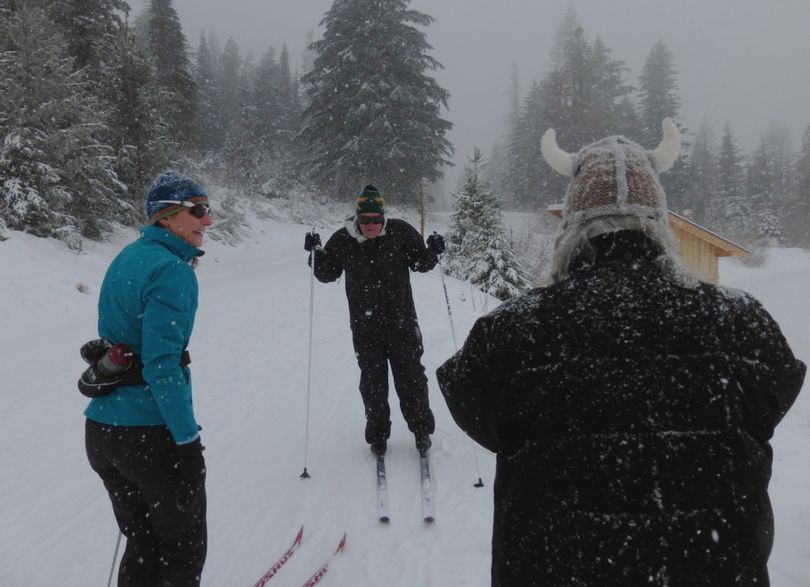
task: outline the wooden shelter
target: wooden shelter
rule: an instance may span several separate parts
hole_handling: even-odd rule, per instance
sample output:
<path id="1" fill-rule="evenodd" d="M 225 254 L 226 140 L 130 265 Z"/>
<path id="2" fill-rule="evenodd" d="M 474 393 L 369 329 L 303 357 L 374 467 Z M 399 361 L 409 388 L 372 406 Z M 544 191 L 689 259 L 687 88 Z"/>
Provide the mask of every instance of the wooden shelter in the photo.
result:
<path id="1" fill-rule="evenodd" d="M 702 280 L 714 284 L 719 282 L 718 258 L 729 256 L 749 257 L 750 252 L 744 248 L 676 213 L 668 210 L 668 219 L 677 241 L 677 248 L 686 266 L 696 273 Z M 562 219 L 562 205 L 551 206 L 546 210 L 552 215 Z"/>

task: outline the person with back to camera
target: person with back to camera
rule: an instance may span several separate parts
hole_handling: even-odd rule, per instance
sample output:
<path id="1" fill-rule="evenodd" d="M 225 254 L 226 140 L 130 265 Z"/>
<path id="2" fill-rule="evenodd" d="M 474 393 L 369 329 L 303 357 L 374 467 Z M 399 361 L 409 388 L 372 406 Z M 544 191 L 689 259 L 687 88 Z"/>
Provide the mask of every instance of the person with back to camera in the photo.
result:
<path id="1" fill-rule="evenodd" d="M 376 456 L 385 455 L 391 426 L 388 398 L 388 367 L 390 363 L 403 417 L 414 436 L 417 449 L 424 455 L 431 446 L 430 436 L 435 430 L 434 417 L 429 405 L 427 378 L 421 360 L 423 346 L 410 284 L 410 271 L 428 272 L 438 263 L 438 255 L 444 251 L 444 240 L 438 233 L 428 237 L 426 247 L 418 231 L 403 220 L 385 217 L 384 196 L 372 185 L 367 185 L 355 199 L 355 213 L 322 247 L 318 233 L 307 233 L 305 241 L 305 250 L 314 252 L 314 272 L 317 279 L 324 283 L 336 281 L 344 272 L 354 349 L 361 372 L 360 389 L 366 416 L 365 439 Z"/>
<path id="2" fill-rule="evenodd" d="M 677 126 L 666 118 L 662 143 L 652 152 L 618 135 L 598 141 L 571 155 L 561 150 L 551 129 L 542 140 L 543 157 L 558 172 L 572 177 L 563 204 L 563 220 L 552 260 L 552 284 L 505 303 L 475 323 L 462 349 L 437 370 L 439 385 L 456 422 L 479 444 L 497 453 L 491 579 L 494 586 L 665 586 L 768 585 L 767 562 L 773 542 L 773 516 L 767 491 L 773 459 L 769 438 L 800 392 L 806 366 L 794 356 L 776 322 L 755 298 L 743 292 L 699 282 L 681 266 L 668 222 L 665 195 L 657 176 L 676 160 L 681 145 Z"/>

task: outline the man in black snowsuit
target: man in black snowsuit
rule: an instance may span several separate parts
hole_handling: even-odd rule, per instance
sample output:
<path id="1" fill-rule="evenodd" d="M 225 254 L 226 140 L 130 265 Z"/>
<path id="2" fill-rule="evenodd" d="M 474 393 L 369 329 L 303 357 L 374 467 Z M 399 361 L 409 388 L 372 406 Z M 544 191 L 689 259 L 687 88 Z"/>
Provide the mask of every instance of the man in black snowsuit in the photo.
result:
<path id="1" fill-rule="evenodd" d="M 799 393 L 806 366 L 794 356 L 775 321 L 751 295 L 699 282 L 680 265 L 667 219 L 666 201 L 657 176 L 676 159 L 680 146 L 678 129 L 667 119 L 662 144 L 651 153 L 622 137 L 609 137 L 570 155 L 559 149 L 552 130 L 543 139 L 543 156 L 558 172 L 573 176 L 564 202 L 563 225 L 555 247 L 551 285 L 510 301 L 477 321 L 462 349 L 437 370 L 439 385 L 455 420 L 476 442 L 497 453 L 492 560 L 492 586 L 664 586 L 768 585 L 767 560 L 773 543 L 773 516 L 767 492 L 773 458 L 769 438 Z"/>
<path id="2" fill-rule="evenodd" d="M 434 234 L 427 238 L 427 248 L 417 230 L 403 220 L 386 218 L 384 214 L 384 198 L 374 186 L 368 185 L 356 199 L 355 215 L 321 247 L 319 234 L 307 234 L 304 249 L 315 252 L 314 274 L 320 282 L 334 282 L 345 271 L 345 283 L 354 347 L 361 373 L 360 390 L 365 408 L 366 421 L 365 438 L 374 454 L 381 455 L 385 453 L 391 425 L 388 401 L 388 362 L 391 367 L 402 413 L 410 431 L 414 433 L 417 449 L 423 453 L 431 447 L 430 435 L 436 427 L 429 405 L 427 378 L 420 358 L 424 350 L 412 295 L 409 271 L 427 272 L 435 266 L 444 248 L 442 236 Z"/>

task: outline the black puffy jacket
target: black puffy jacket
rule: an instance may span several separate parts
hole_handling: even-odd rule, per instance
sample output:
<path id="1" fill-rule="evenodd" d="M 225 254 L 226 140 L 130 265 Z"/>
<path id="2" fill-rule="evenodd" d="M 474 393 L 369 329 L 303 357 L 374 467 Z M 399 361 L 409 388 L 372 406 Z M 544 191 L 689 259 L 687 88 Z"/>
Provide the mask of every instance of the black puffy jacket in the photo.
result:
<path id="1" fill-rule="evenodd" d="M 438 382 L 455 420 L 476 442 L 497 453 L 493 542 L 492 584 L 497 586 L 632 585 L 704 586 L 769 584 L 766 565 L 773 541 L 773 518 L 767 493 L 772 460 L 769 438 L 801 389 L 806 366 L 793 355 L 777 324 L 755 299 L 745 293 L 705 284 L 691 289 L 667 279 L 651 260 L 650 248 L 638 239 L 615 243 L 565 280 L 508 302 L 476 322 L 462 350 L 438 369 Z"/>
<path id="2" fill-rule="evenodd" d="M 356 333 L 371 329 L 379 332 L 382 327 L 394 328 L 405 325 L 409 327 L 417 319 L 410 282 L 410 271 L 428 272 L 438 263 L 437 255 L 426 247 L 419 233 L 407 222 L 397 219 L 387 219 L 383 233 L 373 239 L 359 239 L 356 228 L 351 221 L 331 236 L 323 249 L 316 252 L 314 273 L 320 282 L 331 282 L 337 280 L 345 271 L 345 284 L 352 330 Z"/>

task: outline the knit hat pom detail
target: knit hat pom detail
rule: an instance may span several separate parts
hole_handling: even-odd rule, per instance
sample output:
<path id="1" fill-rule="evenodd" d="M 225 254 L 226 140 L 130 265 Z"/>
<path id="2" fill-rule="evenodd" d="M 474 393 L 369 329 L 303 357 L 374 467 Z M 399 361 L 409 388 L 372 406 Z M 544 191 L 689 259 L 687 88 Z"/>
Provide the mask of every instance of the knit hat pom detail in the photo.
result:
<path id="1" fill-rule="evenodd" d="M 361 193 L 356 198 L 355 208 L 357 215 L 366 214 L 384 214 L 384 198 L 377 188 L 372 185 L 366 185 Z"/>

